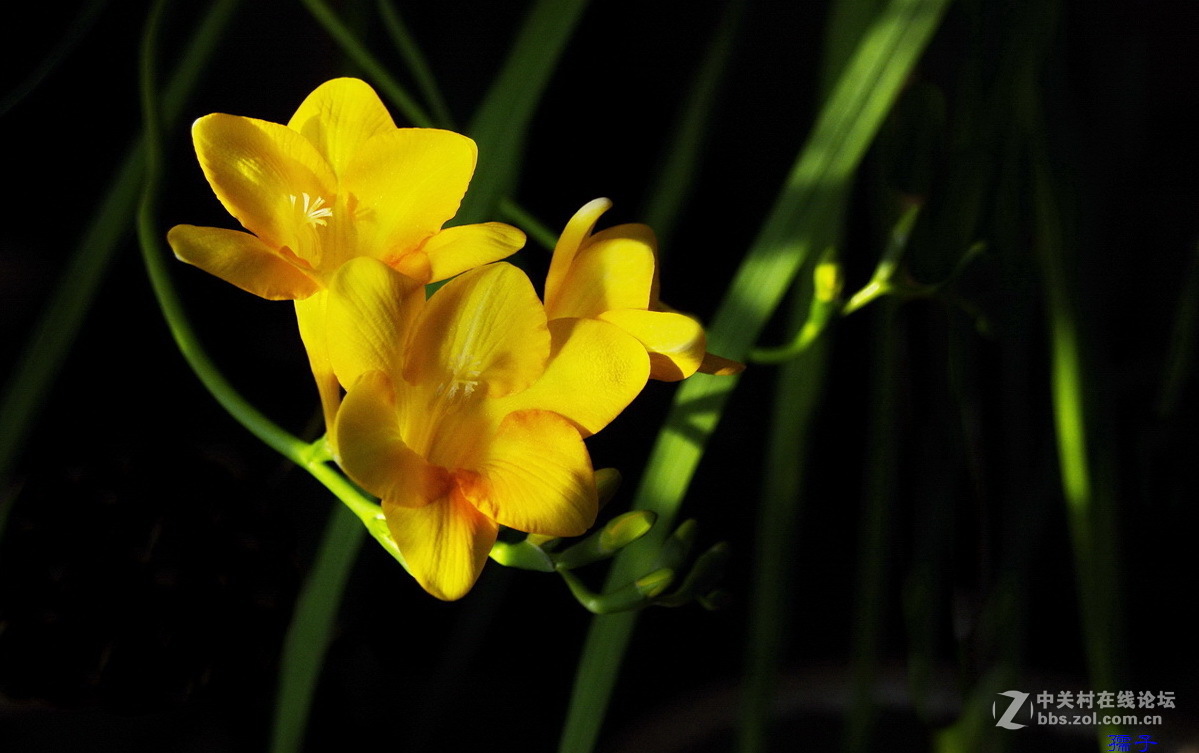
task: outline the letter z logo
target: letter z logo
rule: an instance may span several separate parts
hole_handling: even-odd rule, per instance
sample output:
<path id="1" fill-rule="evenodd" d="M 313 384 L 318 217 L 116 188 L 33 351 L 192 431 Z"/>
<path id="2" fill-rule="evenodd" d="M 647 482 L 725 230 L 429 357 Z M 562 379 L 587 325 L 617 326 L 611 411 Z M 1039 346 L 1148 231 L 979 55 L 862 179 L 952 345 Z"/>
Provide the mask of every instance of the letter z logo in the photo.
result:
<path id="1" fill-rule="evenodd" d="M 1007 708 L 1003 713 L 1002 717 L 997 717 L 996 702 L 992 703 L 992 717 L 997 718 L 996 726 L 1011 730 L 1021 729 L 1027 725 L 1011 721 L 1030 694 L 1019 691 L 1011 690 L 999 693 L 999 695 L 1008 697 L 1012 699 Z M 1031 703 L 1029 709 L 1029 717 L 1031 720 L 1032 709 Z"/>

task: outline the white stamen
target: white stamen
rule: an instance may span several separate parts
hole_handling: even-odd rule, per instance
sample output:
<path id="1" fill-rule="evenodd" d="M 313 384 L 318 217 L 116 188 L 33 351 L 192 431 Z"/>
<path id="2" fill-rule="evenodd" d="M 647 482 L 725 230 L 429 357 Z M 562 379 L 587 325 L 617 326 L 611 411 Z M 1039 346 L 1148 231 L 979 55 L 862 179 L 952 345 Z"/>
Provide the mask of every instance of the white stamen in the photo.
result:
<path id="1" fill-rule="evenodd" d="M 328 218 L 332 217 L 333 212 L 331 207 L 326 207 L 323 197 L 318 196 L 314 198 L 304 191 L 298 198 L 295 194 L 289 196 L 291 205 L 293 209 L 297 208 L 297 203 L 302 197 L 302 204 L 300 209 L 307 223 L 313 225 L 326 226 Z"/>
<path id="2" fill-rule="evenodd" d="M 466 357 L 464 353 L 458 357 L 451 380 L 447 383 L 443 383 L 437 388 L 436 393 L 439 397 L 443 395 L 446 400 L 453 400 L 461 392 L 463 398 L 469 398 L 479 386 L 481 382 L 478 378 L 481 374 L 481 370 L 477 368 L 467 368 L 466 363 Z M 479 363 L 472 363 L 471 367 L 477 367 Z"/>

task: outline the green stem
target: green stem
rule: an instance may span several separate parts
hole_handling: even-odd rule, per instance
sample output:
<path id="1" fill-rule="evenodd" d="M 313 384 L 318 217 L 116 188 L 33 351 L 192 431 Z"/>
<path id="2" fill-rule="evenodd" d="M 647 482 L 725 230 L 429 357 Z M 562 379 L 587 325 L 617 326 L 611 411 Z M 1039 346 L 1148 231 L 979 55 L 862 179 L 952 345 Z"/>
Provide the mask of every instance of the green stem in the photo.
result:
<path id="1" fill-rule="evenodd" d="M 307 444 L 272 423 L 232 388 L 201 349 L 173 288 L 159 248 L 159 235 L 154 222 L 161 170 L 162 140 L 154 72 L 156 30 L 167 0 L 157 0 L 147 21 L 141 60 L 141 85 L 145 151 L 145 167 L 137 224 L 139 243 L 155 295 L 180 352 L 202 383 L 237 421 L 269 446 L 307 470 L 347 504 L 334 507 L 317 555 L 316 563 L 301 592 L 284 642 L 272 744 L 273 753 L 291 753 L 300 749 L 319 672 L 331 638 L 332 626 L 350 569 L 361 546 L 363 524 L 403 563 L 402 559 L 382 526 L 378 506 L 372 503 L 343 476 L 326 464 L 327 456 L 322 442 Z"/>
<path id="2" fill-rule="evenodd" d="M 379 506 L 328 463 L 328 456 L 323 440 L 311 444 L 303 441 L 273 423 L 237 392 L 216 367 L 202 347 L 187 317 L 171 281 L 155 220 L 155 212 L 161 173 L 162 127 L 153 81 L 154 69 L 148 40 L 142 63 L 142 92 L 144 124 L 144 170 L 141 181 L 142 190 L 137 222 L 138 239 L 147 273 L 156 298 L 175 343 L 185 360 L 204 386 L 230 415 L 257 438 L 308 472 L 337 496 L 388 551 L 404 563 L 383 524 Z"/>
<path id="3" fill-rule="evenodd" d="M 182 355 L 204 385 L 226 411 L 258 438 L 284 456 L 293 459 L 306 459 L 312 447 L 271 422 L 231 387 L 202 349 L 170 281 L 161 251 L 155 217 L 161 172 L 162 150 L 162 127 L 154 80 L 154 38 L 164 2 L 157 0 L 147 22 L 141 68 L 141 94 L 142 98 L 144 165 L 141 183 L 141 197 L 137 217 L 137 234 L 147 272 L 157 300 L 173 337 Z"/>

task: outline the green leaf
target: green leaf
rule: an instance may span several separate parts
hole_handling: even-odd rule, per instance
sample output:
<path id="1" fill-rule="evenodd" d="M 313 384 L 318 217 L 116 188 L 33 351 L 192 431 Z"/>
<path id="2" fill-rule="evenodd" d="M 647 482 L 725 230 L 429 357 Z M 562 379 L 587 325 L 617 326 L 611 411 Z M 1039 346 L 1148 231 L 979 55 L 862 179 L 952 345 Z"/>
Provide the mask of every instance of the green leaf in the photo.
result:
<path id="1" fill-rule="evenodd" d="M 811 250 L 799 242 L 804 230 L 835 207 L 899 91 L 936 28 L 949 0 L 891 0 L 865 33 L 818 118 L 808 142 L 800 154 L 766 222 L 742 264 L 713 321 L 708 341 L 711 352 L 744 359 Z M 685 492 L 737 378 L 696 376 L 684 383 L 677 392 L 673 410 L 652 451 L 633 507 L 654 510 L 667 525 L 673 521 Z M 589 753 L 594 747 L 636 616 L 625 614 L 593 619 L 576 678 L 569 714 L 559 749 L 563 753 Z M 619 583 L 644 570 L 657 544 L 653 531 L 643 541 L 625 550 L 617 559 L 608 582 Z"/>
<path id="2" fill-rule="evenodd" d="M 110 262 L 133 223 L 135 210 L 141 194 L 145 155 L 143 143 L 139 140 L 128 152 L 123 163 L 106 188 L 55 289 L 17 362 L 0 401 L 0 488 L 7 486 L 9 473 L 31 425 L 51 386 L 99 289 Z M 221 0 L 211 4 L 206 14 L 200 21 L 162 97 L 163 121 L 168 124 L 176 122 L 236 10 L 238 0 Z"/>
<path id="3" fill-rule="evenodd" d="M 529 123 L 561 55 L 587 4 L 585 0 L 539 0 L 532 8 L 503 66 L 471 121 L 467 132 L 479 145 L 479 161 L 469 190 L 453 223 L 460 224 L 482 222 L 494 214 L 502 197 L 510 193 L 515 186 Z"/>

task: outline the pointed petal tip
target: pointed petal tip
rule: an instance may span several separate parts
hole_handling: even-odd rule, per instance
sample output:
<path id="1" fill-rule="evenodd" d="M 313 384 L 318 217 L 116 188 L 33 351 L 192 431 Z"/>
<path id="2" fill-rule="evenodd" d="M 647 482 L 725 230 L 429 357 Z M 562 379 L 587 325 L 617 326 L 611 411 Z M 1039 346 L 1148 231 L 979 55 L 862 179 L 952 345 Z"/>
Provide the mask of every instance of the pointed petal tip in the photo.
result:
<path id="1" fill-rule="evenodd" d="M 300 300 L 310 297 L 321 289 L 321 284 L 303 270 L 285 260 L 253 234 L 235 230 L 187 225 L 176 225 L 167 234 L 167 241 L 176 257 L 257 296 L 270 300 Z"/>
<path id="2" fill-rule="evenodd" d="M 430 267 L 430 281 L 434 282 L 444 280 L 475 268 L 506 258 L 524 246 L 527 237 L 522 231 L 512 226 L 496 222 L 462 225 L 440 230 L 424 243 L 422 251 L 427 257 Z"/>
<path id="3" fill-rule="evenodd" d="M 454 601 L 466 595 L 479 577 L 498 534 L 498 525 L 474 507 L 456 491 L 450 492 L 427 505 L 417 508 L 396 507 L 384 504 L 384 511 L 389 529 L 412 574 L 424 590 L 442 601 Z"/>
<path id="4" fill-rule="evenodd" d="M 612 199 L 605 197 L 599 197 L 586 203 L 576 214 L 576 217 L 580 215 L 597 218 L 613 206 Z"/>

